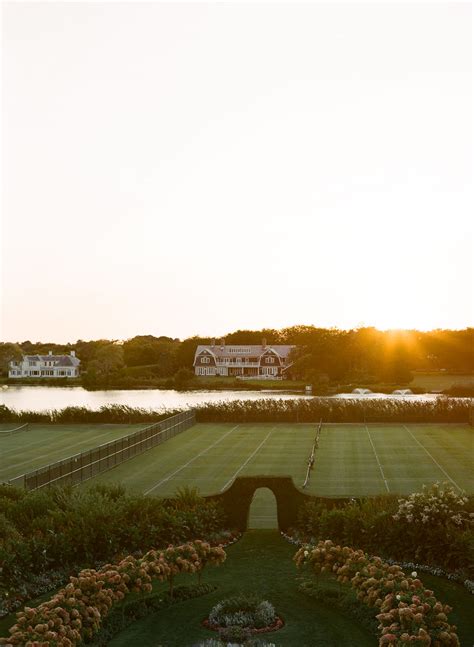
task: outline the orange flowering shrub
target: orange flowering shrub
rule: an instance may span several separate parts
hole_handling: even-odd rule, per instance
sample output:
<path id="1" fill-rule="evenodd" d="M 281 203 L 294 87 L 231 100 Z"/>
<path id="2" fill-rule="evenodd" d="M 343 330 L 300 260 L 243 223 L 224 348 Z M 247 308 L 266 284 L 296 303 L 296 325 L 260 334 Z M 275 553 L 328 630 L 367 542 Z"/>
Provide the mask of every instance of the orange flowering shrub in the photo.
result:
<path id="1" fill-rule="evenodd" d="M 186 572 L 192 573 L 201 571 L 208 564 L 220 565 L 225 560 L 226 554 L 222 547 L 211 547 L 207 542 L 196 541 L 180 546 L 170 546 L 163 551 L 151 550 L 139 559 L 129 556 L 116 565 L 107 564 L 99 570 L 89 569 L 81 571 L 77 577 L 71 577 L 69 583 L 49 600 L 35 608 L 27 608 L 17 613 L 17 623 L 10 628 L 10 638 L 0 638 L 1 645 L 24 645 L 28 647 L 71 647 L 85 638 L 91 637 L 98 629 L 102 619 L 106 617 L 114 604 L 120 602 L 129 592 L 151 592 L 153 579 L 170 582 L 170 591 L 172 595 L 172 582 L 175 575 Z"/>
<path id="2" fill-rule="evenodd" d="M 369 606 L 379 610 L 376 616 L 380 633 L 379 645 L 385 647 L 423 646 L 428 647 L 459 647 L 460 643 L 456 631 L 456 627 L 449 624 L 447 616 L 452 609 L 438 601 L 432 591 L 425 589 L 414 571 L 409 577 L 403 571 L 400 566 L 387 564 L 377 557 L 369 557 L 363 551 L 336 545 L 331 540 L 321 541 L 314 547 L 301 547 L 293 557 L 298 567 L 307 564 L 317 573 L 324 572 L 333 572 L 341 583 L 350 583 L 357 592 L 357 598 Z"/>

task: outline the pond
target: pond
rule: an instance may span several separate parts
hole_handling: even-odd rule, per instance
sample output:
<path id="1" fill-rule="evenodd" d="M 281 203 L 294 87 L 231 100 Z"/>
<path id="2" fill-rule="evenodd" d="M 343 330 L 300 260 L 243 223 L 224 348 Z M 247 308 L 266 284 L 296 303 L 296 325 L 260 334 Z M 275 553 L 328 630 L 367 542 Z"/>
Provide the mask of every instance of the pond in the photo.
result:
<path id="1" fill-rule="evenodd" d="M 301 393 L 282 391 L 240 391 L 236 390 L 216 391 L 184 391 L 151 389 L 147 390 L 110 390 L 88 391 L 81 387 L 14 386 L 0 390 L 0 404 L 18 410 L 30 410 L 39 411 L 53 409 L 61 409 L 72 406 L 81 406 L 96 410 L 105 405 L 114 404 L 156 409 L 170 409 L 183 408 L 209 402 L 244 400 L 252 400 L 272 398 L 291 399 L 301 399 L 312 397 Z M 334 397 L 365 399 L 378 398 L 390 398 L 416 400 L 430 400 L 439 396 L 433 394 L 411 395 L 389 395 L 373 393 L 355 394 L 340 394 Z"/>

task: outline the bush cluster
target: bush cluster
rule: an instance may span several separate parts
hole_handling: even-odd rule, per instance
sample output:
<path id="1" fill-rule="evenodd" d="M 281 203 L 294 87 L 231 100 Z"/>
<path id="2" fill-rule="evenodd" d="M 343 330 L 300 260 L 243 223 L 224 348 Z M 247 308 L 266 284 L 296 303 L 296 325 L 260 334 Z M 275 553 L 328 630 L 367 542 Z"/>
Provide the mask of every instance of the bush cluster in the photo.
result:
<path id="1" fill-rule="evenodd" d="M 175 498 L 166 500 L 127 493 L 119 486 L 108 486 L 99 484 L 86 489 L 52 488 L 29 492 L 12 486 L 0 486 L 0 615 L 8 611 L 16 607 L 22 601 L 49 589 L 73 569 L 102 563 L 124 555 L 167 545 L 180 543 L 197 537 L 218 539 L 224 526 L 224 514 L 218 503 L 203 499 L 193 490 L 180 490 Z M 41 588 L 35 591 L 34 582 L 41 584 Z M 53 577 L 48 584 L 50 572 Z"/>
<path id="2" fill-rule="evenodd" d="M 173 593 L 173 580 L 179 574 L 200 572 L 207 564 L 218 565 L 224 562 L 226 555 L 222 547 L 211 547 L 209 543 L 198 541 L 179 546 L 170 546 L 163 551 L 151 550 L 139 559 L 130 555 L 115 565 L 107 564 L 98 570 L 88 569 L 81 571 L 77 577 L 70 577 L 69 583 L 49 600 L 34 608 L 26 608 L 17 613 L 17 623 L 10 628 L 10 638 L 0 638 L 0 644 L 7 645 L 35 644 L 39 647 L 46 647 L 52 643 L 60 647 L 70 647 L 85 639 L 90 639 L 99 628 L 102 621 L 109 613 L 114 604 L 121 602 L 128 593 L 152 592 L 152 579 L 169 582 L 170 588 L 170 597 Z"/>
<path id="3" fill-rule="evenodd" d="M 331 540 L 321 541 L 314 547 L 301 547 L 294 557 L 297 566 L 308 565 L 317 574 L 324 572 L 334 573 L 340 583 L 350 583 L 357 593 L 357 599 L 378 611 L 376 617 L 379 622 L 378 629 L 380 633 L 379 646 L 392 647 L 434 646 L 459 647 L 460 643 L 454 626 L 449 624 L 448 615 L 452 609 L 438 601 L 431 590 L 425 589 L 415 571 L 408 577 L 399 566 L 386 564 L 378 557 L 370 557 L 362 551 L 336 545 Z"/>
<path id="4" fill-rule="evenodd" d="M 327 537 L 347 545 L 357 545 L 372 554 L 378 554 L 401 561 L 416 561 L 452 572 L 458 571 L 462 579 L 474 579 L 474 529 L 471 516 L 474 512 L 474 497 L 459 496 L 449 485 L 433 487 L 400 499 L 394 496 L 377 497 L 351 501 L 331 509 L 316 501 L 306 502 L 299 510 L 297 528 L 290 534 L 302 541 L 321 539 Z M 428 514 L 429 522 L 424 521 Z"/>
<path id="5" fill-rule="evenodd" d="M 455 526 L 465 529 L 474 527 L 474 512 L 468 512 L 466 507 L 469 502 L 468 497 L 459 493 L 450 485 L 441 486 L 437 482 L 429 487 L 424 486 L 421 492 L 413 493 L 406 498 L 398 500 L 399 505 L 396 513 L 392 518 L 397 521 L 430 527 L 434 525 L 443 526 Z"/>

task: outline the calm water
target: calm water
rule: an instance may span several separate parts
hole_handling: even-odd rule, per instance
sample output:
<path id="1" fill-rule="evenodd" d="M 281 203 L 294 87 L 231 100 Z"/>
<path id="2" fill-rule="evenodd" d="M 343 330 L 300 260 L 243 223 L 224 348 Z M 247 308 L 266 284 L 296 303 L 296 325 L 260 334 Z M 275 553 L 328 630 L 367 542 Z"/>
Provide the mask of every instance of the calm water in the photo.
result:
<path id="1" fill-rule="evenodd" d="M 0 390 L 0 404 L 19 410 L 25 409 L 38 411 L 52 409 L 60 409 L 70 406 L 83 406 L 93 409 L 97 409 L 104 405 L 111 404 L 121 404 L 137 407 L 157 409 L 165 408 L 170 409 L 192 406 L 206 402 L 265 399 L 270 398 L 295 399 L 311 397 L 300 393 L 296 393 L 268 391 L 186 391 L 164 390 L 125 390 L 87 391 L 80 387 L 9 386 L 7 390 Z M 399 398 L 427 400 L 438 397 L 435 395 L 388 396 L 381 394 L 355 395 L 349 394 L 343 394 L 334 397 L 357 398 L 364 399 L 394 397 Z"/>

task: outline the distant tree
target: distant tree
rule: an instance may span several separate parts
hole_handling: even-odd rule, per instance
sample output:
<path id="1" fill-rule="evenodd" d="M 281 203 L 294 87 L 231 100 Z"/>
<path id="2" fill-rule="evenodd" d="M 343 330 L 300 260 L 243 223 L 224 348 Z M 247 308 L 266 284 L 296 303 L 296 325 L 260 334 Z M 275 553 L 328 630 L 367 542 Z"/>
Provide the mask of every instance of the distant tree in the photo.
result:
<path id="1" fill-rule="evenodd" d="M 188 368 L 183 367 L 178 370 L 174 377 L 174 384 L 175 388 L 180 389 L 186 388 L 190 384 L 194 378 L 194 372 Z"/>
<path id="2" fill-rule="evenodd" d="M 7 342 L 5 343 L 0 343 L 0 371 L 4 374 L 8 374 L 9 362 L 12 361 L 17 361 L 21 359 L 23 354 L 22 350 L 18 344 L 14 343 Z"/>
<path id="3" fill-rule="evenodd" d="M 154 372 L 157 376 L 164 377 L 173 375 L 178 367 L 177 362 L 177 354 L 180 344 L 179 340 L 175 340 L 169 337 L 137 336 L 126 341 L 123 346 L 124 352 L 124 363 L 129 367 L 153 365 L 157 365 L 158 370 Z"/>
<path id="4" fill-rule="evenodd" d="M 123 352 L 123 348 L 121 344 L 113 343 L 109 343 L 99 348 L 96 354 L 96 358 L 90 361 L 88 365 L 87 371 L 83 376 L 83 385 L 89 388 L 93 388 L 99 386 L 107 387 L 112 377 L 118 373 L 124 366 Z"/>
<path id="5" fill-rule="evenodd" d="M 176 363 L 178 368 L 186 368 L 190 369 L 193 365 L 195 353 L 198 345 L 206 345 L 211 343 L 211 338 L 195 336 L 194 337 L 188 338 L 182 341 L 177 349 L 176 358 Z"/>

